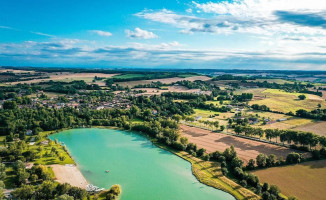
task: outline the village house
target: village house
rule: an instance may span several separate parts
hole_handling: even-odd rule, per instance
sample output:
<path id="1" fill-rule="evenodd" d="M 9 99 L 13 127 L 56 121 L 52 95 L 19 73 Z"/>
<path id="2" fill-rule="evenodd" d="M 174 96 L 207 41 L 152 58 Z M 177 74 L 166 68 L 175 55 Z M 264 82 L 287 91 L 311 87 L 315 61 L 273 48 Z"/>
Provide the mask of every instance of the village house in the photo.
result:
<path id="1" fill-rule="evenodd" d="M 27 130 L 26 133 L 27 136 L 31 136 L 33 134 L 32 130 Z"/>

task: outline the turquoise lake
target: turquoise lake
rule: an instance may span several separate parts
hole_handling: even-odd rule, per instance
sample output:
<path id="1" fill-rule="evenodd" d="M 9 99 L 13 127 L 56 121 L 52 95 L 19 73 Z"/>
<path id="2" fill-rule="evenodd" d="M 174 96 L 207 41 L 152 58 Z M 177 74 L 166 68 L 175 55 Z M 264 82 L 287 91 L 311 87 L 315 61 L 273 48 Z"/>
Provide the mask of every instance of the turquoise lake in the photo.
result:
<path id="1" fill-rule="evenodd" d="M 205 185 L 199 182 L 192 173 L 190 163 L 167 151 L 157 147 L 144 137 L 138 134 L 119 130 L 90 128 L 88 129 L 74 129 L 65 131 L 49 136 L 53 140 L 57 139 L 60 142 L 64 142 L 79 168 L 89 183 L 105 188 L 109 188 L 115 184 L 120 184 L 122 188 L 121 200 L 234 200 L 235 198 L 227 193 Z M 105 170 L 111 170 L 108 174 Z"/>

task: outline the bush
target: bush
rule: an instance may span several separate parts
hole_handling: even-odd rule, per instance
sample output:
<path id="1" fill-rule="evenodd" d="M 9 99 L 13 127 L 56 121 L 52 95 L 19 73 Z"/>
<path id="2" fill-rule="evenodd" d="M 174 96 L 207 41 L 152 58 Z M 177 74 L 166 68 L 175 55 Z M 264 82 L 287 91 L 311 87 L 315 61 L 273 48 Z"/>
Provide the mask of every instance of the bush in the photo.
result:
<path id="1" fill-rule="evenodd" d="M 234 175 L 238 178 L 243 179 L 244 175 L 244 173 L 242 169 L 238 167 L 237 166 L 234 170 Z"/>
<path id="2" fill-rule="evenodd" d="M 300 100 L 305 100 L 306 98 L 306 96 L 302 94 L 303 95 L 300 95 L 298 96 Z"/>
<path id="3" fill-rule="evenodd" d="M 255 167 L 255 161 L 252 159 L 250 159 L 246 167 L 248 170 L 253 170 Z"/>
<path id="4" fill-rule="evenodd" d="M 280 192 L 279 188 L 275 185 L 271 185 L 269 191 L 269 193 L 275 196 L 279 196 L 278 195 Z"/>
<path id="5" fill-rule="evenodd" d="M 214 151 L 216 152 L 210 153 L 211 160 L 218 161 L 220 157 L 222 154 L 222 153 L 218 151 Z"/>
<path id="6" fill-rule="evenodd" d="M 196 144 L 190 143 L 189 143 L 186 148 L 186 151 L 190 152 L 191 150 L 195 152 L 197 152 L 197 148 Z"/>
<path id="7" fill-rule="evenodd" d="M 269 190 L 269 184 L 268 183 L 264 183 L 262 187 L 262 191 L 264 192 Z"/>
<path id="8" fill-rule="evenodd" d="M 237 157 L 234 157 L 231 162 L 231 166 L 234 168 L 238 167 L 241 168 L 243 167 L 243 161 Z"/>
<path id="9" fill-rule="evenodd" d="M 186 147 L 181 143 L 177 141 L 175 141 L 172 143 L 172 147 L 177 150 L 182 151 L 186 149 Z"/>
<path id="10" fill-rule="evenodd" d="M 106 196 L 106 200 L 115 200 L 117 197 L 121 192 L 120 186 L 118 185 L 113 185 L 109 191 L 108 192 Z"/>
<path id="11" fill-rule="evenodd" d="M 260 182 L 258 177 L 256 175 L 249 173 L 247 179 L 247 183 L 252 186 L 254 187 L 258 187 L 256 186 L 259 185 L 259 181 Z"/>
<path id="12" fill-rule="evenodd" d="M 291 153 L 287 156 L 286 161 L 288 164 L 292 164 L 301 162 L 301 155 L 298 153 Z"/>
<path id="13" fill-rule="evenodd" d="M 203 160 L 208 161 L 210 160 L 210 155 L 209 154 L 205 154 L 202 156 Z"/>
<path id="14" fill-rule="evenodd" d="M 202 157 L 206 151 L 206 150 L 202 148 L 197 151 L 197 155 L 198 157 Z"/>
<path id="15" fill-rule="evenodd" d="M 240 185 L 244 186 L 242 187 L 247 187 L 247 181 L 245 180 L 241 180 L 240 183 Z"/>
<path id="16" fill-rule="evenodd" d="M 265 167 L 267 163 L 267 156 L 264 154 L 259 154 L 256 159 L 256 164 L 257 162 L 258 167 Z"/>
<path id="17" fill-rule="evenodd" d="M 228 173 L 228 169 L 226 167 L 222 167 L 221 170 L 223 175 L 227 175 Z"/>

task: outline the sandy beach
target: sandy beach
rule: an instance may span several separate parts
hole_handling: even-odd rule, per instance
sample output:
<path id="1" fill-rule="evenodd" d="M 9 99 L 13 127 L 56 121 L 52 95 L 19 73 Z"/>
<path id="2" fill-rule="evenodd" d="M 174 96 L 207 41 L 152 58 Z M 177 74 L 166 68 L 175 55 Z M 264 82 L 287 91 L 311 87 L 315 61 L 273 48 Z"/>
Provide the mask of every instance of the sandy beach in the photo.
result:
<path id="1" fill-rule="evenodd" d="M 68 183 L 72 185 L 73 186 L 79 187 L 85 189 L 88 184 L 87 180 L 85 178 L 79 170 L 76 165 L 51 165 L 52 168 L 54 173 L 55 173 L 56 180 L 61 183 Z"/>

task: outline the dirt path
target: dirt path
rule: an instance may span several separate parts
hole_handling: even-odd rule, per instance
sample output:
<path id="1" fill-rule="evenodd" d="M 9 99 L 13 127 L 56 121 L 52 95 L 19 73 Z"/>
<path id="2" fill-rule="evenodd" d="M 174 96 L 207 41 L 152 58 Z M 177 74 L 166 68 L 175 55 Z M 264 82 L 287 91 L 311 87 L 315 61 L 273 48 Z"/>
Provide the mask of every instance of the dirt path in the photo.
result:
<path id="1" fill-rule="evenodd" d="M 227 148 L 233 145 L 239 157 L 246 163 L 251 159 L 255 160 L 257 156 L 261 153 L 268 155 L 274 154 L 278 157 L 282 156 L 284 159 L 290 153 L 296 151 L 285 147 L 282 147 L 275 145 L 252 140 L 233 136 L 219 133 L 217 133 L 202 129 L 188 126 L 181 124 L 180 127 L 182 136 L 186 136 L 189 140 L 189 142 L 197 144 L 198 147 L 206 149 L 208 153 L 214 152 L 215 151 L 219 151 L 223 152 Z"/>
<path id="2" fill-rule="evenodd" d="M 84 177 L 77 167 L 74 165 L 51 165 L 52 168 L 55 174 L 56 180 L 60 183 L 68 183 L 72 185 L 73 186 L 79 187 L 85 189 L 88 184 L 87 180 Z"/>

